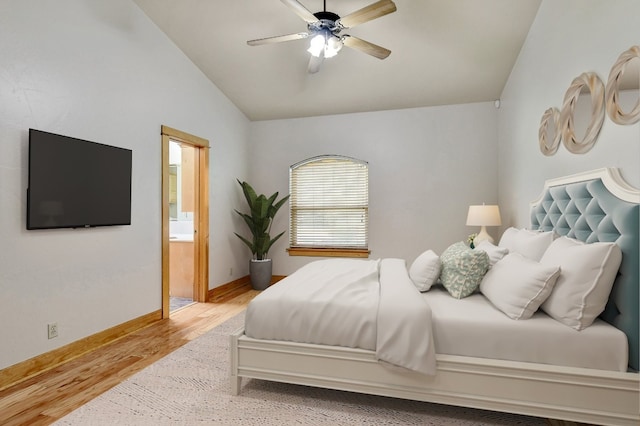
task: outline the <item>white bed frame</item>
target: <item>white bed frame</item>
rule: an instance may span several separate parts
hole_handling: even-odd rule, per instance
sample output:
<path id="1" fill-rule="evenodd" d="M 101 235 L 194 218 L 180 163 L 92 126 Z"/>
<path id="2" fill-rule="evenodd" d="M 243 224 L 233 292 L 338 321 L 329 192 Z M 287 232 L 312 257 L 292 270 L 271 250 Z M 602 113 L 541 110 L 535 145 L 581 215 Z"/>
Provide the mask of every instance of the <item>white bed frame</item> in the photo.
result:
<path id="1" fill-rule="evenodd" d="M 603 425 L 639 425 L 640 421 L 640 374 L 631 372 L 627 373 L 579 368 L 561 367 L 549 365 L 437 354 L 437 375 L 425 376 L 417 373 L 392 369 L 378 362 L 373 351 L 339 347 L 254 339 L 246 337 L 242 328 L 231 335 L 230 351 L 231 359 L 231 393 L 236 396 L 240 391 L 242 378 L 252 378 L 453 405 Z M 632 202 L 640 203 L 640 194 L 623 181 L 616 169 L 601 169 L 593 172 L 547 181 L 544 187 L 601 178 L 609 190 L 611 185 L 618 188 L 610 191 Z"/>

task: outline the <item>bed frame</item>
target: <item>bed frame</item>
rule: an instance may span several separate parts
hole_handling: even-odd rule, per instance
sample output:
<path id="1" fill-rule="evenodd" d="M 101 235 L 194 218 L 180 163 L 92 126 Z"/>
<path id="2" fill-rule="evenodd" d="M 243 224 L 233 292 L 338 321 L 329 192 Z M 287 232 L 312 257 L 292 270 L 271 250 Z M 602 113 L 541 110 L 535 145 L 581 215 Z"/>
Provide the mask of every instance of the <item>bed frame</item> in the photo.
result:
<path id="1" fill-rule="evenodd" d="M 550 230 L 589 242 L 598 241 L 615 241 L 622 247 L 623 263 L 603 318 L 628 334 L 630 347 L 630 368 L 628 372 L 619 372 L 437 354 L 437 375 L 429 376 L 390 368 L 376 361 L 375 352 L 366 350 L 289 342 L 253 339 L 244 335 L 242 328 L 231 335 L 231 391 L 235 396 L 240 392 L 242 378 L 252 378 L 409 399 L 565 420 L 608 425 L 638 425 L 640 421 L 640 376 L 638 372 L 638 356 L 639 216 L 640 192 L 626 184 L 617 169 L 608 168 L 547 181 L 542 196 L 532 204 L 532 228 Z"/>

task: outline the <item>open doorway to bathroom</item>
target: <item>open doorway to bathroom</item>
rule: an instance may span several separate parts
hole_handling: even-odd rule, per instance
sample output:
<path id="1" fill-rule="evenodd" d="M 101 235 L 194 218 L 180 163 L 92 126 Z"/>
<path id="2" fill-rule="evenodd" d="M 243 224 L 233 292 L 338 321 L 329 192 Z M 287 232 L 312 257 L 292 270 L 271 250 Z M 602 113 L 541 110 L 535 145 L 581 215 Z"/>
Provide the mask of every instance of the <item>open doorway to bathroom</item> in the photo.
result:
<path id="1" fill-rule="evenodd" d="M 188 144 L 170 140 L 169 145 L 169 278 L 170 312 L 175 311 L 194 302 L 195 289 L 194 230 L 195 187 L 196 181 L 194 164 L 195 160 L 196 147 Z"/>
<path id="2" fill-rule="evenodd" d="M 206 301 L 208 290 L 208 170 L 208 141 L 163 125 L 162 130 L 162 270 L 162 310 L 164 319 L 172 312 L 191 303 Z"/>

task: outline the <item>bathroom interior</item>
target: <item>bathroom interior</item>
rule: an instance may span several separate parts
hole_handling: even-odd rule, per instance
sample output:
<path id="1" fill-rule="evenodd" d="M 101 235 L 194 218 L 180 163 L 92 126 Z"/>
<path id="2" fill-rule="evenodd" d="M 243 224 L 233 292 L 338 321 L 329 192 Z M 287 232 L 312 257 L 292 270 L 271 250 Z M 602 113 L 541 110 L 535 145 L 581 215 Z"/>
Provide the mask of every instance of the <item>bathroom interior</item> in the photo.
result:
<path id="1" fill-rule="evenodd" d="M 170 312 L 191 304 L 194 300 L 195 271 L 194 246 L 194 236 L 195 176 L 195 148 L 189 145 L 170 141 L 169 150 L 169 185 L 170 189 L 169 200 L 169 247 Z"/>

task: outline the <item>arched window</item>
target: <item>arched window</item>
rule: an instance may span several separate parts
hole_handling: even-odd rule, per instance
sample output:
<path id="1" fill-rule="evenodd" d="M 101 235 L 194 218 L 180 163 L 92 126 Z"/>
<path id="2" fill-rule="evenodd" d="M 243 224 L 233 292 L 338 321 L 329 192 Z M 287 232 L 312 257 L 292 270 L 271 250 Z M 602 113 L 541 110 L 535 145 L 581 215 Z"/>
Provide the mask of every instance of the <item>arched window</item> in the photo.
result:
<path id="1" fill-rule="evenodd" d="M 290 166 L 290 247 L 289 251 L 291 255 L 368 257 L 368 162 L 342 156 L 325 155 L 308 159 Z"/>

